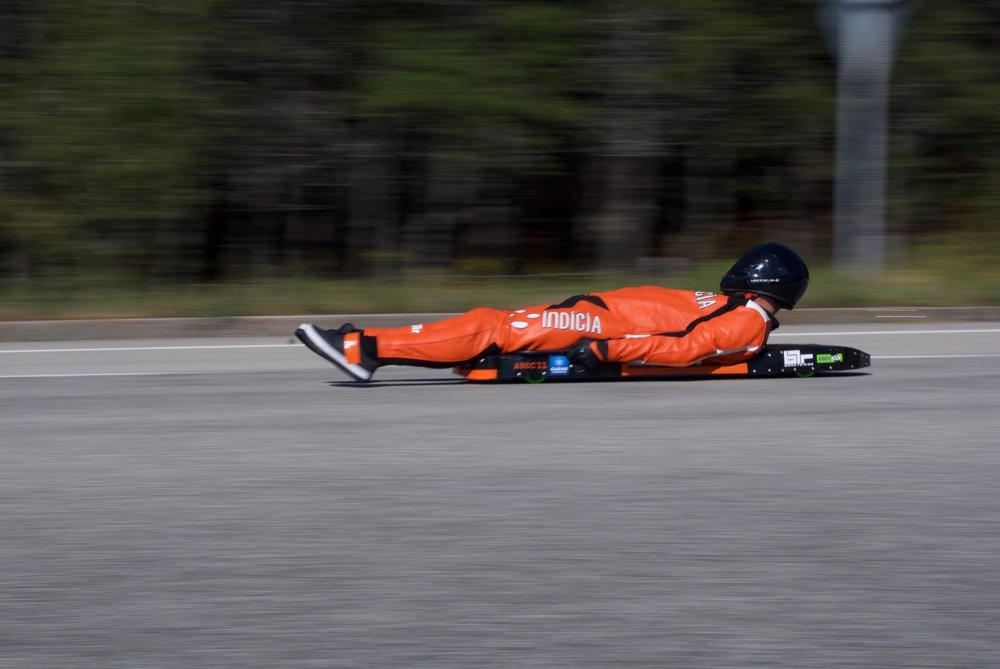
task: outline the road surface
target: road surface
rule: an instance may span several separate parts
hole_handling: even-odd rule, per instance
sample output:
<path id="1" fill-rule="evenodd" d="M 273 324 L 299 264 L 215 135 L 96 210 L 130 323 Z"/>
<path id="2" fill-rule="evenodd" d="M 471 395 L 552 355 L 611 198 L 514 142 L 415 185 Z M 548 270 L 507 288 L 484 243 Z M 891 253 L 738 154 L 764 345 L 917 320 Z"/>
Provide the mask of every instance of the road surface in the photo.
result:
<path id="1" fill-rule="evenodd" d="M 872 374 L 846 377 L 494 386 L 468 385 L 442 370 L 381 369 L 374 384 L 353 386 L 334 368 L 287 338 L 2 344 L 0 355 L 0 667 L 11 668 L 598 667 L 991 667 L 1000 658 L 1000 323 L 782 327 L 772 342 L 844 343 L 873 353 Z"/>

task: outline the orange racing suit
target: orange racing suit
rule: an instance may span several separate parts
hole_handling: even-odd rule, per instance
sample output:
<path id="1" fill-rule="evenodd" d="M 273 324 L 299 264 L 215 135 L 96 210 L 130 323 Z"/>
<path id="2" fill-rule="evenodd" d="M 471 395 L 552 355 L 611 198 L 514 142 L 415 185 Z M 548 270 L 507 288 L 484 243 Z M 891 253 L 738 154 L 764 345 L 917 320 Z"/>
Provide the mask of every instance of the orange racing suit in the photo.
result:
<path id="1" fill-rule="evenodd" d="M 583 338 L 600 340 L 600 345 L 592 344 L 592 349 L 603 362 L 633 362 L 682 367 L 708 360 L 720 364 L 733 364 L 753 358 L 778 322 L 749 296 L 733 296 L 646 286 L 574 296 L 558 304 L 529 307 L 510 311 L 480 308 L 444 321 L 394 328 L 365 328 L 366 339 L 373 336 L 379 361 L 385 364 L 402 364 L 437 367 L 454 366 L 485 354 L 535 350 L 566 350 Z"/>

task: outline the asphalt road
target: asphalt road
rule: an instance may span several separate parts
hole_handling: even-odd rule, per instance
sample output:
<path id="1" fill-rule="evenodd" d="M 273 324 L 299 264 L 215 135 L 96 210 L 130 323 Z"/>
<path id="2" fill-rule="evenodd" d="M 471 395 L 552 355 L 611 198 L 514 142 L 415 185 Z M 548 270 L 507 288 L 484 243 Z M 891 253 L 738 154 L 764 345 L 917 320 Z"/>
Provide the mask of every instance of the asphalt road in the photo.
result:
<path id="1" fill-rule="evenodd" d="M 1000 659 L 1000 324 L 897 324 L 780 329 L 773 342 L 831 342 L 860 347 L 876 356 L 869 375 L 847 377 L 491 386 L 468 385 L 439 370 L 380 370 L 377 383 L 354 387 L 318 357 L 282 338 L 0 345 L 0 668 L 567 667 L 994 667 Z"/>

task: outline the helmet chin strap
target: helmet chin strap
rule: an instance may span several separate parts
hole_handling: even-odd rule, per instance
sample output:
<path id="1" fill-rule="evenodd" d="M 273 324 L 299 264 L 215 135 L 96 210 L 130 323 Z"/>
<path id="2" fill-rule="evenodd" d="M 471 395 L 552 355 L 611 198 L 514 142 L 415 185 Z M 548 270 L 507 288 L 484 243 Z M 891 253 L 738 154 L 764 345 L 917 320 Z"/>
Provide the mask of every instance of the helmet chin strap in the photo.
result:
<path id="1" fill-rule="evenodd" d="M 784 308 L 778 301 L 771 297 L 750 293 L 754 302 L 764 307 L 767 311 L 773 315 L 780 309 Z"/>

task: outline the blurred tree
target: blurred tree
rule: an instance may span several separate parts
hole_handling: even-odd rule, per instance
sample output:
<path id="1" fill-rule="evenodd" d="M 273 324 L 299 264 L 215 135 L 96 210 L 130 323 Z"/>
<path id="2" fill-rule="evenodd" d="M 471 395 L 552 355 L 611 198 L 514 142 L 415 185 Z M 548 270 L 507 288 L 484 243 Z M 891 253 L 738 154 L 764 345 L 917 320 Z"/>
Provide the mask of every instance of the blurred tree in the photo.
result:
<path id="1" fill-rule="evenodd" d="M 664 68 L 671 15 L 664 3 L 630 0 L 625 2 L 599 3 L 591 12 L 591 87 L 599 114 L 588 130 L 593 136 L 590 153 L 595 165 L 592 173 L 596 178 L 594 190 L 599 193 L 592 225 L 596 243 L 598 267 L 608 269 L 630 268 L 638 256 L 651 255 L 647 249 L 657 201 L 658 177 L 657 163 L 667 149 L 665 141 L 669 126 L 678 122 L 657 69 Z"/>
<path id="2" fill-rule="evenodd" d="M 0 270 L 37 273 L 45 266 L 125 267 L 143 274 L 215 280 L 278 272 L 389 275 L 402 266 L 451 265 L 462 271 L 519 271 L 537 262 L 628 268 L 643 256 L 728 257 L 766 236 L 812 250 L 809 258 L 824 259 L 828 247 L 832 165 L 834 69 L 814 20 L 815 0 L 585 0 L 409 0 L 317 2 L 313 0 L 179 0 L 164 6 L 106 0 L 8 0 L 0 8 Z M 959 0 L 922 7 L 902 51 L 894 89 L 890 217 L 899 235 L 968 226 L 993 216 L 1000 140 L 997 32 L 1000 3 Z"/>
<path id="3" fill-rule="evenodd" d="M 1000 212 L 1000 196 L 995 185 L 1000 181 L 1000 43 L 996 29 L 1000 24 L 1000 2 L 958 2 L 941 4 L 925 3 L 916 15 L 901 50 L 893 93 L 890 210 L 897 239 L 909 233 L 935 233 L 962 228 L 977 230 L 996 228 L 992 222 Z"/>
<path id="4" fill-rule="evenodd" d="M 833 129 L 833 70 L 812 18 L 816 5 L 809 0 L 768 0 L 750 4 L 727 0 L 693 0 L 667 3 L 678 13 L 677 27 L 668 35 L 668 61 L 663 70 L 678 120 L 670 139 L 687 154 L 686 184 L 687 196 L 683 233 L 677 242 L 683 253 L 698 256 L 715 255 L 721 248 L 732 254 L 766 234 L 808 246 L 818 213 L 829 211 L 830 154 Z"/>
<path id="5" fill-rule="evenodd" d="M 197 86 L 196 65 L 198 39 L 204 24 L 205 1 L 188 0 L 157 6 L 86 0 L 70 2 L 51 0 L 40 8 L 30 46 L 31 57 L 16 64 L 14 70 L 18 85 L 11 100 L 11 121 L 32 174 L 31 186 L 24 188 L 70 224 L 58 227 L 53 243 L 76 242 L 76 261 L 84 261 L 89 245 L 106 238 L 119 257 L 130 257 L 135 267 L 166 273 L 172 268 L 190 217 L 202 201 L 198 179 L 205 116 L 212 114 L 212 98 Z"/>
<path id="6" fill-rule="evenodd" d="M 349 211 L 352 145 L 356 134 L 349 103 L 359 83 L 357 73 L 367 55 L 367 30 L 382 9 L 364 1 L 323 3 L 306 0 L 219 0 L 212 7 L 211 29 L 202 54 L 202 68 L 207 84 L 222 101 L 211 128 L 210 177 L 204 187 L 212 192 L 202 249 L 200 275 L 208 280 L 221 277 L 225 271 L 248 273 L 264 266 L 301 272 L 307 264 L 328 272 L 345 261 L 344 221 Z"/>
<path id="7" fill-rule="evenodd" d="M 31 224 L 18 220 L 29 208 L 23 200 L 14 196 L 19 190 L 28 168 L 18 157 L 16 127 L 11 118 L 13 110 L 12 98 L 19 84 L 16 69 L 27 55 L 31 16 L 25 0 L 9 0 L 0 5 L 0 278 L 5 274 L 26 274 L 28 267 L 27 245 L 18 239 L 18 232 L 26 232 Z"/>
<path id="8" fill-rule="evenodd" d="M 436 263 L 449 262 L 455 232 L 488 187 L 485 178 L 500 179 L 516 184 L 533 174 L 559 168 L 552 154 L 565 150 L 573 128 L 587 110 L 575 97 L 581 91 L 576 60 L 579 49 L 580 11 L 555 3 L 526 2 L 522 3 L 469 3 L 446 9 L 428 2 L 415 18 L 378 25 L 371 47 L 372 60 L 357 97 L 357 109 L 364 126 L 374 130 L 365 137 L 384 137 L 381 149 L 368 144 L 368 150 L 412 162 L 415 154 L 422 156 L 420 178 L 396 185 L 407 193 L 404 202 L 420 201 L 423 210 L 414 216 L 403 211 L 398 230 L 405 256 Z M 358 220 L 354 235 L 371 228 L 370 223 Z"/>

